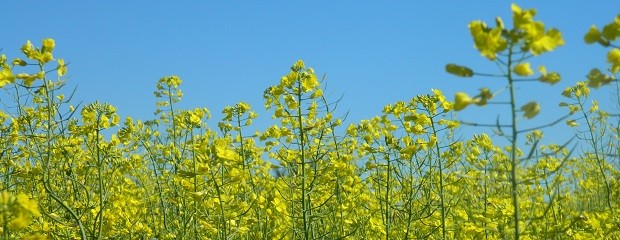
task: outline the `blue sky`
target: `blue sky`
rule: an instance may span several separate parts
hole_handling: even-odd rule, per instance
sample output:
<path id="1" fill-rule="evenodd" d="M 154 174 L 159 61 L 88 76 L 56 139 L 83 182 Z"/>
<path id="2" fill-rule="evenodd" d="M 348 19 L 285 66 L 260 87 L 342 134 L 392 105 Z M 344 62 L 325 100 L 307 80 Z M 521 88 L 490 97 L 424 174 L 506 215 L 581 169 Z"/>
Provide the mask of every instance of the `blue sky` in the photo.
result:
<path id="1" fill-rule="evenodd" d="M 56 39 L 55 55 L 70 63 L 68 74 L 69 85 L 78 87 L 75 99 L 87 103 L 97 100 L 118 106 L 120 115 L 144 119 L 152 118 L 155 100 L 153 93 L 156 81 L 163 76 L 178 75 L 185 81 L 181 87 L 185 93 L 182 108 L 208 107 L 213 114 L 212 127 L 220 118 L 223 107 L 241 101 L 249 102 L 267 122 L 272 114 L 264 113 L 262 93 L 268 86 L 276 84 L 297 59 L 302 59 L 319 74 L 327 76 L 327 95 L 334 101 L 344 94 L 338 113 L 349 111 L 349 123 L 379 115 L 384 105 L 400 100 L 407 100 L 418 94 L 429 94 L 431 88 L 440 89 L 451 98 L 456 91 L 465 91 L 475 95 L 477 89 L 486 86 L 495 91 L 505 86 L 505 80 L 486 78 L 463 79 L 451 76 L 444 72 L 445 63 L 457 63 L 467 65 L 480 72 L 497 72 L 493 63 L 480 56 L 474 48 L 467 26 L 470 21 L 480 19 L 493 24 L 495 16 L 501 16 L 510 27 L 510 1 L 479 1 L 308 1 L 304 3 L 289 1 L 7 1 L 2 3 L 0 48 L 10 58 L 21 56 L 19 49 L 27 39 L 39 46 L 41 39 L 50 37 Z M 596 45 L 586 45 L 582 39 L 591 24 L 603 26 L 620 13 L 620 1 L 566 1 L 559 5 L 556 1 L 516 1 L 521 7 L 538 9 L 537 19 L 562 31 L 566 45 L 533 61 L 532 65 L 545 64 L 550 71 L 559 71 L 563 77 L 562 82 L 553 86 L 537 83 L 522 83 L 519 95 L 523 104 L 531 100 L 539 100 L 542 104 L 542 115 L 523 124 L 545 123 L 564 113 L 557 106 L 563 88 L 583 79 L 592 67 L 605 68 L 606 49 Z M 467 109 L 459 114 L 463 120 L 493 123 L 498 114 L 507 122 L 509 115 L 497 107 Z M 544 132 L 560 139 L 569 132 L 563 125 Z M 602 107 L 609 103 L 609 88 L 598 91 Z M 474 129 L 479 132 L 489 129 Z"/>

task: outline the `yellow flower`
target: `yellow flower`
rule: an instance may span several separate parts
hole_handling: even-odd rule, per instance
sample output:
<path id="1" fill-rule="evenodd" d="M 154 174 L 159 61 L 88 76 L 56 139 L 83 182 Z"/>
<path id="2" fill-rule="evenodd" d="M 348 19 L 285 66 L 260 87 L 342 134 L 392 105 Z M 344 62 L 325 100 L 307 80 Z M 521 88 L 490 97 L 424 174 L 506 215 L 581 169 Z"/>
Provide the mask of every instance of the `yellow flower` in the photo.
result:
<path id="1" fill-rule="evenodd" d="M 15 81 L 15 77 L 12 72 L 10 68 L 7 66 L 5 66 L 0 72 L 0 87 L 1 89 L 4 85 L 12 83 Z"/>
<path id="2" fill-rule="evenodd" d="M 199 126 L 201 123 L 201 118 L 195 114 L 190 113 L 189 116 L 189 123 L 194 125 L 195 126 Z"/>
<path id="3" fill-rule="evenodd" d="M 614 78 L 605 75 L 600 72 L 600 70 L 596 69 L 592 69 L 588 75 L 587 74 L 588 81 L 588 85 L 589 87 L 598 88 L 603 85 L 609 84 L 613 79 Z"/>
<path id="4" fill-rule="evenodd" d="M 100 127 L 106 129 L 104 128 L 108 128 L 110 127 L 109 118 L 109 117 L 105 115 L 101 115 L 99 119 L 99 125 Z"/>
<path id="5" fill-rule="evenodd" d="M 530 69 L 530 64 L 529 62 L 525 62 L 517 65 L 514 67 L 514 71 L 517 75 L 522 76 L 529 76 L 533 74 L 533 72 L 531 68 Z"/>
<path id="6" fill-rule="evenodd" d="M 595 25 L 591 26 L 588 32 L 584 37 L 584 41 L 588 44 L 591 44 L 599 41 L 600 39 L 601 41 L 601 34 Z"/>
<path id="7" fill-rule="evenodd" d="M 15 58 L 12 63 L 14 65 L 25 66 L 28 64 L 25 61 L 19 58 Z"/>
<path id="8" fill-rule="evenodd" d="M 547 73 L 547 71 L 545 67 L 541 65 L 538 69 L 541 74 L 542 75 L 538 79 L 542 82 L 548 83 L 553 85 L 561 80 L 561 76 L 557 73 L 555 72 Z"/>
<path id="9" fill-rule="evenodd" d="M 36 217 L 41 216 L 41 214 L 38 208 L 37 202 L 35 200 L 31 200 L 26 194 L 21 193 L 19 194 L 18 194 L 16 198 L 16 202 L 24 209 L 28 211 L 31 214 Z"/>
<path id="10" fill-rule="evenodd" d="M 483 106 L 487 104 L 488 100 L 492 98 L 493 96 L 493 95 L 490 90 L 490 89 L 485 87 L 480 89 L 480 94 L 475 97 L 478 100 L 474 103 L 479 106 Z"/>
<path id="11" fill-rule="evenodd" d="M 294 64 L 291 68 L 292 71 L 297 72 L 305 68 L 305 65 L 303 60 L 299 60 L 294 63 Z"/>
<path id="12" fill-rule="evenodd" d="M 310 98 L 314 99 L 319 97 L 323 96 L 323 92 L 322 89 L 318 89 L 313 93 L 312 93 Z"/>
<path id="13" fill-rule="evenodd" d="M 28 40 L 22 47 L 21 49 L 22 51 L 28 58 L 33 59 L 34 59 L 34 52 L 36 52 L 34 47 L 30 41 Z"/>
<path id="14" fill-rule="evenodd" d="M 51 53 L 55 47 L 55 43 L 54 39 L 50 38 L 46 38 L 48 39 L 44 39 L 43 42 L 41 51 L 44 53 Z"/>
<path id="15" fill-rule="evenodd" d="M 58 59 L 57 62 L 58 63 L 57 72 L 59 76 L 64 76 L 66 74 L 67 70 L 64 60 L 65 59 Z"/>
<path id="16" fill-rule="evenodd" d="M 558 46 L 564 45 L 564 41 L 560 32 L 556 29 L 551 29 L 546 32 L 543 22 L 535 21 L 533 19 L 537 12 L 533 9 L 523 10 L 515 4 L 512 4 L 513 20 L 515 28 L 522 30 L 525 34 L 526 49 L 528 49 L 532 54 L 537 55 L 554 49 Z"/>
<path id="17" fill-rule="evenodd" d="M 592 101 L 592 104 L 589 110 L 590 113 L 592 113 L 598 110 L 599 108 L 598 101 L 594 100 L 596 101 Z"/>
<path id="18" fill-rule="evenodd" d="M 27 216 L 23 214 L 19 214 L 18 216 L 9 221 L 8 227 L 9 229 L 14 231 L 18 231 L 28 226 L 29 225 L 31 220 Z"/>
<path id="19" fill-rule="evenodd" d="M 444 112 L 446 112 L 452 109 L 452 104 L 448 101 L 447 101 L 445 97 L 441 91 L 437 89 L 431 89 L 431 90 L 434 94 L 434 95 L 439 101 L 441 105 L 444 110 Z"/>
<path id="20" fill-rule="evenodd" d="M 3 205 L 11 205 L 14 200 L 14 196 L 10 193 L 6 191 L 2 191 L 1 193 L 0 191 L 0 206 Z"/>
<path id="21" fill-rule="evenodd" d="M 528 44 L 531 54 L 538 55 L 542 53 L 554 50 L 556 47 L 564 45 L 564 41 L 562 36 L 560 32 L 556 29 L 550 29 L 546 34 L 538 36 L 533 36 L 529 39 Z"/>
<path id="22" fill-rule="evenodd" d="M 530 119 L 536 116 L 540 111 L 540 106 L 537 102 L 533 101 L 532 101 L 521 107 L 521 111 L 525 112 L 524 113 L 524 117 Z"/>
<path id="23" fill-rule="evenodd" d="M 35 233 L 35 234 L 22 237 L 21 239 L 24 240 L 46 240 L 49 239 L 45 236 L 47 235 L 43 235 L 39 233 Z"/>
<path id="24" fill-rule="evenodd" d="M 223 160 L 228 161 L 236 162 L 240 160 L 241 160 L 241 158 L 238 154 L 238 153 L 230 149 L 223 144 L 225 143 L 218 143 L 215 147 L 217 157 Z"/>
<path id="25" fill-rule="evenodd" d="M 248 111 L 251 107 L 250 105 L 242 101 L 238 103 L 235 106 L 235 107 L 240 115 Z M 200 109 L 196 109 L 196 111 L 202 112 L 204 110 Z M 204 113 L 200 114 L 198 115 L 204 115 Z"/>
<path id="26" fill-rule="evenodd" d="M 620 49 L 616 48 L 614 48 L 608 52 L 607 57 L 607 61 L 611 64 L 616 66 L 620 66 Z"/>
<path id="27" fill-rule="evenodd" d="M 493 60 L 496 58 L 496 54 L 506 49 L 507 45 L 507 40 L 503 38 L 501 34 L 503 29 L 499 27 L 489 29 L 484 22 L 480 21 L 473 21 L 468 25 L 471 34 L 474 40 L 475 46 L 483 56 L 487 57 L 489 60 Z"/>
<path id="28" fill-rule="evenodd" d="M 52 54 L 50 53 L 52 52 L 46 52 L 42 54 L 39 54 L 36 59 L 41 62 L 44 63 L 46 63 L 54 59 Z"/>
<path id="29" fill-rule="evenodd" d="M 611 41 L 612 41 L 619 37 L 620 35 L 620 15 L 619 15 L 609 24 L 603 27 L 602 34 L 605 38 Z"/>
<path id="30" fill-rule="evenodd" d="M 517 5 L 513 3 L 512 5 L 511 3 L 511 9 L 513 14 L 513 18 L 514 26 L 517 28 L 521 28 L 524 24 L 528 24 L 532 22 L 533 18 L 536 14 L 536 10 L 534 9 L 523 10 Z"/>
<path id="31" fill-rule="evenodd" d="M 432 124 L 432 121 L 427 115 L 421 114 L 419 115 L 418 115 L 417 119 L 413 120 L 416 121 L 414 122 L 423 126 L 428 126 Z"/>
<path id="32" fill-rule="evenodd" d="M 453 107 L 455 111 L 459 111 L 467 107 L 469 104 L 473 103 L 473 99 L 467 94 L 463 92 L 457 92 L 455 95 L 455 102 L 453 106 Z"/>
<path id="33" fill-rule="evenodd" d="M 400 153 L 403 154 L 410 156 L 411 156 L 417 152 L 419 150 L 415 144 L 412 144 L 400 150 Z"/>
<path id="34" fill-rule="evenodd" d="M 90 123 L 94 122 L 96 113 L 90 108 L 83 108 L 81 112 L 82 117 L 82 121 L 85 123 Z"/>
<path id="35" fill-rule="evenodd" d="M 320 85 L 318 80 L 315 74 L 311 73 L 305 73 L 301 75 L 305 77 L 303 78 L 302 83 L 302 92 L 308 92 L 313 90 Z"/>
<path id="36" fill-rule="evenodd" d="M 39 73 L 31 75 L 26 73 L 21 73 L 16 75 L 15 77 L 19 79 L 22 79 L 25 86 L 32 86 L 32 85 L 36 79 L 43 79 L 44 77 L 44 72 L 39 72 Z"/>

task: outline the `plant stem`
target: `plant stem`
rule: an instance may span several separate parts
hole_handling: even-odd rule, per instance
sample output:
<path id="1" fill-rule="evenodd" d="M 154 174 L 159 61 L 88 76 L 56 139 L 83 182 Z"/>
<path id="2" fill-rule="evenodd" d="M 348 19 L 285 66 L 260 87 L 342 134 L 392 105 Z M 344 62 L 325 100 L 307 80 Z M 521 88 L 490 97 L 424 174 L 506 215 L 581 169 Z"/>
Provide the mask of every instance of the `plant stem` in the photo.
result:
<path id="1" fill-rule="evenodd" d="M 439 142 L 437 141 L 435 143 L 435 149 L 437 154 L 437 158 L 439 174 L 440 205 L 441 213 L 441 219 L 442 235 L 442 239 L 446 240 L 446 221 L 445 200 L 444 191 L 443 172 L 443 168 L 441 160 L 442 160 L 440 154 Z M 437 131 L 435 127 L 435 123 L 433 117 L 430 118 L 431 122 L 431 126 L 433 131 L 433 136 L 437 139 Z"/>
<path id="2" fill-rule="evenodd" d="M 304 233 L 304 240 L 309 240 L 309 220 L 307 215 L 306 196 L 306 191 L 305 187 L 306 183 L 305 162 L 305 132 L 303 126 L 302 112 L 301 108 L 302 96 L 302 88 L 301 79 L 298 79 L 297 84 L 298 82 L 298 86 L 297 101 L 298 104 L 297 109 L 297 116 L 298 124 L 300 132 L 300 149 L 301 153 L 300 157 L 301 163 L 301 176 L 302 174 L 301 183 L 301 190 L 302 214 Z"/>
<path id="3" fill-rule="evenodd" d="M 512 133 L 511 144 L 512 142 L 511 153 L 511 161 L 510 163 L 511 167 L 510 171 L 511 177 L 511 193 L 514 210 L 513 216 L 514 222 L 514 234 L 515 240 L 520 240 L 520 230 L 519 221 L 520 217 L 518 197 L 517 191 L 518 189 L 517 173 L 516 169 L 518 164 L 517 159 L 517 141 L 518 137 L 516 108 L 516 94 L 514 85 L 514 81 L 512 77 L 512 73 L 511 68 L 512 62 L 513 44 L 511 44 L 509 48 L 507 67 L 507 79 L 508 79 L 510 95 L 511 117 L 512 124 L 511 125 Z"/>

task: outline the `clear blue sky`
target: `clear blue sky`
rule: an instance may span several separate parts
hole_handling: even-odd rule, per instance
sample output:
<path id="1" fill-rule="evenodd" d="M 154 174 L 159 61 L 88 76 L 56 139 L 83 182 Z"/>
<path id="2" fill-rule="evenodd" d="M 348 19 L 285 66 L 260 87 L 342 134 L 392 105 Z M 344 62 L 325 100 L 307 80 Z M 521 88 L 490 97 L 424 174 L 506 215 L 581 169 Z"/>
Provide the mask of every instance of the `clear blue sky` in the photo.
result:
<path id="1" fill-rule="evenodd" d="M 495 91 L 505 85 L 505 80 L 485 78 L 459 79 L 444 72 L 445 63 L 465 64 L 481 72 L 495 72 L 495 65 L 481 56 L 474 48 L 467 26 L 470 21 L 480 19 L 493 24 L 495 16 L 501 16 L 510 27 L 510 1 L 308 1 L 300 4 L 289 1 L 5 1 L 0 4 L 1 33 L 0 48 L 10 58 L 21 56 L 19 49 L 27 39 L 39 46 L 41 39 L 51 37 L 56 40 L 55 55 L 70 63 L 68 74 L 70 86 L 79 86 L 75 99 L 87 103 L 97 100 L 118 106 L 120 115 L 144 119 L 151 119 L 155 100 L 152 94 L 157 80 L 165 75 L 179 75 L 185 83 L 181 86 L 185 94 L 182 106 L 188 108 L 200 106 L 208 107 L 214 115 L 210 125 L 215 129 L 223 107 L 244 100 L 258 110 L 264 120 L 272 115 L 264 113 L 262 95 L 264 89 L 277 83 L 297 59 L 302 59 L 320 75 L 326 74 L 328 90 L 333 101 L 343 94 L 339 114 L 350 110 L 349 123 L 379 115 L 384 105 L 399 100 L 408 100 L 415 95 L 430 93 L 431 88 L 441 89 L 451 98 L 456 91 L 465 91 L 475 95 L 477 89 L 486 85 Z M 564 113 L 557 106 L 563 88 L 583 79 L 592 67 L 605 68 L 605 48 L 583 43 L 583 36 L 592 24 L 600 26 L 609 22 L 620 12 L 620 1 L 516 1 L 522 8 L 538 8 L 537 19 L 562 31 L 567 45 L 534 61 L 534 66 L 545 64 L 550 71 L 559 71 L 563 77 L 562 83 L 552 86 L 536 83 L 521 84 L 520 94 L 522 103 L 537 99 L 542 102 L 542 115 L 528 122 L 544 123 Z M 493 123 L 499 113 L 497 108 L 467 109 L 459 115 L 465 120 Z M 558 131 L 547 131 L 546 135 L 564 133 L 567 128 L 560 126 Z M 603 89 L 602 99 L 608 103 L 610 89 Z M 504 112 L 501 119 L 508 120 L 508 115 Z"/>

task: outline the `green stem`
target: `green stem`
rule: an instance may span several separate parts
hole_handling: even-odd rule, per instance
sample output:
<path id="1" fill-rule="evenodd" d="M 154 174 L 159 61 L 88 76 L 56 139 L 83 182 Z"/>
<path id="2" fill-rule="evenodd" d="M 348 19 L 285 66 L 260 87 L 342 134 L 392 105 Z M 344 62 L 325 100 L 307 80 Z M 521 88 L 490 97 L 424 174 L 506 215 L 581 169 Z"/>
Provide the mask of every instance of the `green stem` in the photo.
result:
<path id="1" fill-rule="evenodd" d="M 306 184 L 305 161 L 305 132 L 303 126 L 302 112 L 301 108 L 302 96 L 302 88 L 301 81 L 300 79 L 296 82 L 298 83 L 297 104 L 298 102 L 297 111 L 297 116 L 298 124 L 300 132 L 300 148 L 301 154 L 300 158 L 301 162 L 301 176 L 302 174 L 301 182 L 302 180 L 301 187 L 301 195 L 303 227 L 304 233 L 304 240 L 308 240 L 310 236 L 309 231 L 309 220 L 307 215 L 306 196 Z"/>
<path id="2" fill-rule="evenodd" d="M 595 139 L 593 131 L 594 125 L 590 120 L 588 116 L 584 110 L 584 104 L 579 99 L 578 101 L 579 105 L 584 118 L 586 121 L 588 128 L 590 137 L 590 141 L 592 145 L 595 157 L 596 163 L 597 165 L 605 186 L 606 196 L 606 204 L 613 216 L 614 214 L 614 210 L 611 203 L 611 188 L 603 167 L 603 162 L 604 160 L 600 158 L 600 155 L 597 142 Z"/>
<path id="3" fill-rule="evenodd" d="M 444 192 L 443 171 L 442 160 L 440 157 L 440 153 L 439 142 L 437 141 L 435 143 L 435 149 L 437 154 L 437 158 L 439 174 L 439 181 L 440 199 L 441 219 L 442 235 L 442 239 L 446 240 L 446 222 L 445 199 Z M 435 127 L 435 123 L 433 118 L 431 116 L 430 121 L 431 119 L 431 125 L 433 132 L 433 136 L 437 139 L 437 131 Z"/>
<path id="4" fill-rule="evenodd" d="M 517 157 L 517 145 L 518 133 L 517 126 L 516 93 L 511 68 L 512 63 L 513 45 L 511 44 L 509 48 L 507 67 L 507 77 L 509 85 L 510 97 L 511 114 L 511 118 L 512 124 L 511 123 L 512 136 L 511 141 L 512 145 L 511 150 L 511 167 L 510 171 L 511 177 L 511 193 L 514 210 L 513 216 L 514 222 L 514 228 L 515 232 L 514 234 L 515 240 L 520 240 L 520 228 L 519 223 L 520 215 L 518 198 L 517 189 L 518 191 L 517 171 L 516 169 L 518 164 Z"/>
<path id="5" fill-rule="evenodd" d="M 98 188 L 99 200 L 99 214 L 98 212 L 99 219 L 97 227 L 97 239 L 101 239 L 102 233 L 103 220 L 104 208 L 104 194 L 103 171 L 102 173 L 103 165 L 103 160 L 101 157 L 99 143 L 100 133 L 99 124 L 100 116 L 96 120 L 96 129 L 95 142 L 97 162 L 97 172 L 98 184 L 99 190 Z"/>
<path id="6" fill-rule="evenodd" d="M 140 140 L 141 144 L 144 148 L 147 153 L 152 164 L 152 170 L 154 174 L 155 184 L 155 191 L 157 192 L 162 216 L 163 224 L 163 229 L 166 233 L 167 232 L 169 231 L 167 218 L 166 215 L 167 215 L 161 183 L 159 179 L 159 175 L 157 171 L 158 167 L 156 163 L 155 155 L 151 150 L 145 143 L 144 140 Z M 157 228 L 156 231 L 158 230 Z"/>
<path id="7" fill-rule="evenodd" d="M 66 210 L 67 210 L 78 226 L 79 227 L 81 239 L 87 239 L 85 230 L 83 226 L 81 221 L 75 212 L 63 201 L 54 193 L 49 185 L 48 173 L 49 168 L 49 164 L 51 160 L 52 154 L 52 142 L 51 140 L 53 135 L 51 122 L 52 116 L 52 108 L 54 105 L 53 101 L 54 97 L 52 91 L 53 87 L 50 87 L 47 79 L 44 79 L 44 88 L 46 91 L 47 117 L 48 121 L 46 132 L 47 148 L 47 152 L 44 164 L 44 168 L 45 170 L 42 175 L 42 180 L 44 188 L 49 195 Z M 40 65 L 40 70 L 43 71 L 43 65 Z"/>
<path id="8" fill-rule="evenodd" d="M 194 236 L 194 239 L 198 239 L 198 225 L 197 221 L 198 211 L 198 207 L 196 199 L 193 199 L 193 213 L 192 220 Z M 198 176 L 194 176 L 193 181 L 193 190 L 195 194 L 198 190 Z M 195 151 L 192 151 L 193 172 L 196 173 L 196 158 Z M 192 137 L 190 141 L 190 146 L 194 147 L 194 138 Z"/>
<path id="9" fill-rule="evenodd" d="M 176 127 L 177 127 L 175 120 L 174 108 L 173 107 L 172 90 L 170 86 L 168 86 L 168 98 L 170 114 L 170 122 L 172 125 L 173 130 L 172 131 L 172 137 L 173 151 L 171 152 L 174 168 L 174 173 L 176 174 L 178 170 L 178 163 L 179 159 L 177 159 L 175 151 L 177 148 L 177 131 Z M 175 197 L 177 197 L 176 194 L 176 188 L 175 191 Z"/>
<path id="10" fill-rule="evenodd" d="M 213 178 L 212 181 L 214 185 L 216 192 L 219 204 L 218 203 L 221 216 L 222 232 L 222 238 L 220 238 L 225 240 L 228 239 L 228 226 L 226 217 L 225 212 L 224 204 L 222 201 L 222 197 L 221 199 L 222 193 L 220 187 L 215 176 L 218 173 L 212 173 Z M 222 171 L 223 173 L 223 169 L 222 167 Z"/>
<path id="11" fill-rule="evenodd" d="M 391 185 L 390 186 L 391 170 L 391 162 L 388 155 L 387 160 L 387 174 L 386 191 L 385 193 L 386 205 L 385 217 L 386 221 L 386 239 L 390 239 L 390 227 L 391 223 L 390 210 L 390 198 L 389 200 L 390 195 Z"/>

